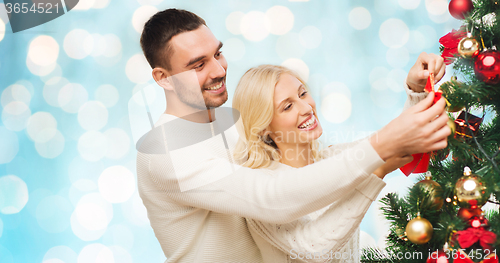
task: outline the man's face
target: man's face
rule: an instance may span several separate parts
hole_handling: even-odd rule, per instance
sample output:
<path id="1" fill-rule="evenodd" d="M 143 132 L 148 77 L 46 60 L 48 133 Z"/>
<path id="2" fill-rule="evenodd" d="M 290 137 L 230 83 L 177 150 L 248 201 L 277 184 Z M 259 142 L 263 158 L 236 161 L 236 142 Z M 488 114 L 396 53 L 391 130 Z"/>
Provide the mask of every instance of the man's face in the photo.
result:
<path id="1" fill-rule="evenodd" d="M 227 62 L 221 52 L 222 43 L 216 39 L 208 27 L 202 25 L 198 29 L 176 35 L 171 39 L 170 43 L 172 50 L 170 62 L 171 68 L 169 72 L 172 77 L 172 82 L 175 91 L 181 101 L 194 108 L 203 109 L 218 107 L 225 103 L 228 98 L 226 87 L 226 78 Z M 186 80 L 186 76 L 189 76 L 190 80 Z M 200 102 L 202 97 L 204 103 Z"/>

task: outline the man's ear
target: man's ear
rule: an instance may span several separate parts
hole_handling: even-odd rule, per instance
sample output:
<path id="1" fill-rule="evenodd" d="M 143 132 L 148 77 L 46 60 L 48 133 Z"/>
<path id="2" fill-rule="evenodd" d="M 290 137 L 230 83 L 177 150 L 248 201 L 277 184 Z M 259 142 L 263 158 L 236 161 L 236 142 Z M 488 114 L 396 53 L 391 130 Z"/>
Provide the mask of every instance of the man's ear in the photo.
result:
<path id="1" fill-rule="evenodd" d="M 174 90 L 169 80 L 169 76 L 168 72 L 165 69 L 157 67 L 153 69 L 152 74 L 153 77 L 157 83 L 157 84 L 163 88 L 168 91 L 172 91 Z"/>

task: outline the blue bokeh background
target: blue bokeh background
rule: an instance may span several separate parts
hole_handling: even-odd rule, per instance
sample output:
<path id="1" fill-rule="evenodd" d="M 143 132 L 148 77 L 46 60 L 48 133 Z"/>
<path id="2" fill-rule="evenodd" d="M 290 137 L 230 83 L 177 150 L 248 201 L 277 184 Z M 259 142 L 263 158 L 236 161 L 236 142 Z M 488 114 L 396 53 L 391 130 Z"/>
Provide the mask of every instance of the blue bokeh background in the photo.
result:
<path id="1" fill-rule="evenodd" d="M 438 39 L 462 23 L 449 15 L 446 0 L 394 0 L 352 1 L 222 0 L 81 0 L 75 9 L 51 22 L 13 34 L 3 4 L 0 0 L 0 113 L 0 263 L 42 262 L 46 263 L 67 262 L 163 262 L 165 258 L 149 224 L 146 213 L 136 189 L 134 136 L 130 126 L 128 105 L 134 91 L 148 86 L 156 88 L 161 99 L 162 91 L 153 81 L 139 45 L 141 26 L 155 11 L 173 7 L 187 9 L 203 17 L 216 37 L 224 43 L 223 52 L 229 62 L 227 84 L 230 97 L 226 105 L 232 105 L 231 97 L 239 79 L 248 68 L 261 64 L 282 64 L 294 68 L 307 80 L 317 104 L 320 120 L 325 131 L 322 139 L 326 144 L 355 140 L 381 128 L 401 112 L 406 96 L 403 85 L 407 73 L 421 52 L 439 53 Z M 378 210 L 379 205 L 375 201 L 361 224 L 361 246 L 384 246 L 384 237 L 388 228 Z M 403 192 L 416 180 L 397 171 L 385 177 L 387 184 L 381 195 L 394 191 Z"/>

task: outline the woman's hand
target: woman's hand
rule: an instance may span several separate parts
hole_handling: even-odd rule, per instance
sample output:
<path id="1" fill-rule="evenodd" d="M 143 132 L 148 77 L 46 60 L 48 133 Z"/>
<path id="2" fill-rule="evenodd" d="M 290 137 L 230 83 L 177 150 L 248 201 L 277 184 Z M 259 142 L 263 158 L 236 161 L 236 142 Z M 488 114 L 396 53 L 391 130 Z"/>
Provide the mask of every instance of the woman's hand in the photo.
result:
<path id="1" fill-rule="evenodd" d="M 407 156 L 397 156 L 389 158 L 386 162 L 386 163 L 381 166 L 373 172 L 377 176 L 382 179 L 389 173 L 395 170 L 412 161 L 413 161 L 413 156 L 409 155 L 405 155 Z"/>

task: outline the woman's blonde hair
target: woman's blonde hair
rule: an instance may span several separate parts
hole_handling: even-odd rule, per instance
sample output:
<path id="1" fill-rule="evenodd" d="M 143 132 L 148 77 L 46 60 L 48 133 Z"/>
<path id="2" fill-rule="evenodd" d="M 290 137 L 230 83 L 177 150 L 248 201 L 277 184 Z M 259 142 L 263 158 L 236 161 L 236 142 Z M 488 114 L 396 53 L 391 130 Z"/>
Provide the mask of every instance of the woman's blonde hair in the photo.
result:
<path id="1" fill-rule="evenodd" d="M 240 80 L 236 89 L 233 100 L 233 108 L 239 111 L 241 118 L 237 123 L 237 127 L 240 137 L 235 147 L 234 156 L 237 162 L 243 166 L 255 169 L 269 167 L 272 161 L 281 161 L 281 155 L 277 146 L 265 130 L 270 124 L 274 116 L 274 96 L 275 88 L 280 79 L 280 76 L 286 73 L 295 77 L 309 90 L 306 84 L 296 73 L 289 69 L 282 66 L 272 65 L 261 65 L 247 71 Z M 310 143 L 313 157 L 316 160 L 320 159 L 319 152 L 319 142 L 315 140 Z"/>

